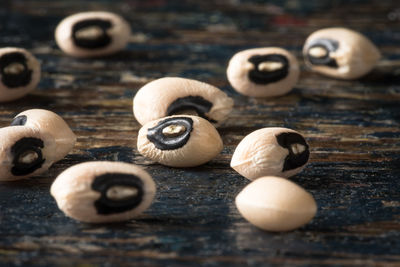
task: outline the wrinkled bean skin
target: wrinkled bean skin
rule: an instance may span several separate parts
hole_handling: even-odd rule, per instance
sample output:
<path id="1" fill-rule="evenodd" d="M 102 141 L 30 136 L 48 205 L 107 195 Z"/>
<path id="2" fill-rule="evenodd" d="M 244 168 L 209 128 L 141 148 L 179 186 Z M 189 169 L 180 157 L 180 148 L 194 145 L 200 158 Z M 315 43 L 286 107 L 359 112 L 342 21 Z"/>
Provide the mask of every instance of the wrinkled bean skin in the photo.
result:
<path id="1" fill-rule="evenodd" d="M 296 174 L 302 170 L 308 161 L 310 153 L 309 147 L 304 138 L 301 134 L 291 129 L 276 127 L 270 127 L 257 130 L 244 137 L 238 145 L 235 150 L 231 160 L 231 167 L 246 178 L 253 180 L 263 176 L 270 176 L 268 175 L 283 177 L 287 178 Z"/>

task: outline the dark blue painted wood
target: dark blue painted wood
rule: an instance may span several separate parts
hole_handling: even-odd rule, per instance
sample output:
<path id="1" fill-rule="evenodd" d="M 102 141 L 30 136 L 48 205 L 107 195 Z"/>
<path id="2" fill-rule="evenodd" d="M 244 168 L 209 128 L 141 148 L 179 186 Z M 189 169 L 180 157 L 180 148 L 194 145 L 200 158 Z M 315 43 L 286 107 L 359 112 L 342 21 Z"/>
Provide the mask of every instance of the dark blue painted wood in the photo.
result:
<path id="1" fill-rule="evenodd" d="M 400 266 L 400 176 L 399 135 L 400 111 L 400 72 L 398 45 L 400 38 L 400 15 L 397 1 L 270 1 L 162 1 L 25 1 L 13 0 L 0 6 L 0 46 L 21 46 L 31 49 L 42 62 L 43 77 L 38 89 L 23 99 L 0 105 L 0 126 L 7 126 L 14 115 L 25 109 L 39 107 L 53 110 L 63 116 L 79 137 L 73 152 L 41 176 L 18 182 L 0 184 L 0 266 L 109 266 L 135 264 L 139 266 L 264 266 Z M 136 138 L 139 125 L 131 115 L 132 96 L 147 81 L 164 76 L 181 76 L 205 81 L 220 87 L 235 99 L 235 109 L 230 118 L 219 130 L 224 140 L 225 148 L 217 158 L 201 167 L 182 169 L 164 167 L 143 158 L 136 150 Z M 312 154 L 310 162 L 303 172 L 291 179 L 313 193 L 319 207 L 316 218 L 304 227 L 290 233 L 271 233 L 260 231 L 241 218 L 234 204 L 235 195 L 249 182 L 228 167 L 230 158 L 238 142 L 251 131 L 267 126 L 282 126 L 292 128 L 304 133 L 311 146 Z M 308 34 L 317 29 L 330 26 L 346 26 L 362 32 L 380 47 L 384 57 L 377 69 L 359 81 L 339 81 L 313 74 L 302 65 L 301 81 L 289 95 L 271 99 L 255 99 L 241 96 L 232 90 L 224 75 L 229 58 L 237 51 L 252 47 L 276 45 L 290 49 L 301 59 L 301 47 Z M 114 160 L 136 163 L 146 168 L 156 180 L 158 190 L 156 200 L 148 211 L 137 220 L 115 225 L 89 225 L 68 219 L 58 209 L 48 190 L 52 181 L 62 171 L 73 164 L 93 160 Z M 58 22 L 66 15 L 91 9 L 112 11 L 122 14 L 131 24 L 134 35 L 126 50 L 116 55 L 100 59 L 74 59 L 63 54 L 54 43 L 53 32 Z"/>

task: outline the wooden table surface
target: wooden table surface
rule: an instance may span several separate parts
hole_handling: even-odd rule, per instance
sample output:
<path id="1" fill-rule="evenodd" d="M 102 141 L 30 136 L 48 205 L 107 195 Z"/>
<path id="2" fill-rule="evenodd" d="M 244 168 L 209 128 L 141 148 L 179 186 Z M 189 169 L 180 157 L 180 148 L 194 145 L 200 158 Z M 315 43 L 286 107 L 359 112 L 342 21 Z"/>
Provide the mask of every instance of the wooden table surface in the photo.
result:
<path id="1" fill-rule="evenodd" d="M 49 109 L 63 116 L 79 138 L 72 152 L 43 175 L 26 180 L 0 184 L 0 266 L 109 266 L 135 264 L 139 266 L 366 266 L 400 266 L 400 20 L 400 7 L 398 1 L 316 1 L 240 1 L 176 1 L 154 0 L 148 1 L 8 0 L 0 5 L 0 46 L 21 46 L 29 49 L 41 60 L 43 77 L 37 89 L 27 96 L 14 102 L 0 104 L 0 126 L 7 126 L 15 114 L 30 108 Z M 205 81 L 222 89 L 235 99 L 235 107 L 229 119 L 219 130 L 224 142 L 223 152 L 210 162 L 200 167 L 183 169 L 165 167 L 144 158 L 136 150 L 136 140 L 139 127 L 132 114 L 132 98 L 138 89 L 149 81 L 165 76 L 179 76 Z M 312 193 L 318 204 L 318 213 L 311 223 L 295 231 L 284 233 L 271 233 L 258 230 L 240 216 L 234 204 L 235 195 L 249 182 L 229 167 L 230 158 L 236 146 L 245 135 L 257 129 L 271 126 L 283 126 L 303 132 L 311 147 L 311 160 L 302 172 L 291 179 Z M 141 165 L 155 178 L 158 190 L 154 204 L 139 218 L 122 224 L 106 225 L 92 225 L 78 222 L 64 216 L 49 193 L 50 184 L 58 174 L 71 165 L 91 160 L 108 160 L 129 162 Z M 302 45 L 309 34 L 318 29 L 332 26 L 345 26 L 364 33 L 380 48 L 383 57 L 376 69 L 364 78 L 354 81 L 333 80 L 311 72 L 304 66 L 301 55 Z M 285 96 L 269 99 L 248 98 L 233 91 L 226 79 L 225 72 L 229 58 L 239 50 L 262 46 L 281 46 L 295 53 L 302 65 L 301 79 L 293 91 Z M 121 14 L 130 22 L 133 34 L 126 50 L 111 57 L 96 59 L 76 59 L 63 54 L 55 44 L 53 33 L 58 22 L 67 15 L 86 10 L 108 10 Z"/>

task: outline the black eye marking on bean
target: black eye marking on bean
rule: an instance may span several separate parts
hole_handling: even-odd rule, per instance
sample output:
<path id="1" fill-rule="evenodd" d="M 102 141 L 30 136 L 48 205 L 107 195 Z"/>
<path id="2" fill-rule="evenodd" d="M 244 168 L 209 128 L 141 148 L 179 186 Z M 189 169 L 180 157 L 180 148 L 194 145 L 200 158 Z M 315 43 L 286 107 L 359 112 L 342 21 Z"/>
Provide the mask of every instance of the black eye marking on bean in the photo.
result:
<path id="1" fill-rule="evenodd" d="M 14 118 L 12 122 L 11 121 L 11 126 L 22 126 L 26 124 L 27 120 L 27 116 L 25 115 L 21 115 L 19 116 Z"/>
<path id="2" fill-rule="evenodd" d="M 211 122 L 215 123 L 216 121 L 207 117 L 205 113 L 209 112 L 213 105 L 210 101 L 207 100 L 200 96 L 187 96 L 185 97 L 179 98 L 172 102 L 169 106 L 167 110 L 167 114 L 168 116 L 176 114 L 182 111 L 190 110 L 194 110 L 199 116 L 208 120 Z"/>
<path id="3" fill-rule="evenodd" d="M 31 82 L 32 70 L 29 69 L 27 65 L 27 60 L 24 54 L 19 52 L 12 52 L 2 55 L 0 58 L 0 64 L 1 80 L 3 84 L 10 88 L 15 88 L 28 85 Z"/>
<path id="4" fill-rule="evenodd" d="M 75 44 L 79 47 L 88 49 L 92 49 L 103 48 L 110 44 L 112 40 L 110 36 L 108 35 L 107 30 L 112 27 L 111 22 L 107 20 L 97 19 L 89 19 L 83 20 L 75 23 L 72 29 L 72 37 Z M 79 35 L 79 32 L 86 31 L 90 31 L 94 31 L 96 36 L 90 36 L 91 33 L 88 33 L 89 37 Z"/>
<path id="5" fill-rule="evenodd" d="M 247 60 L 254 65 L 254 69 L 250 70 L 248 74 L 249 80 L 257 84 L 261 84 L 263 85 L 276 82 L 283 79 L 288 75 L 289 69 L 289 63 L 288 58 L 284 56 L 279 54 L 270 54 L 266 55 L 254 55 Z M 270 71 L 263 71 L 259 70 L 259 65 L 262 63 L 268 63 L 266 62 L 274 63 L 278 63 L 282 64 L 282 67 L 278 69 Z"/>
<path id="6" fill-rule="evenodd" d="M 132 174 L 120 173 L 106 173 L 96 177 L 91 185 L 92 189 L 101 193 L 100 198 L 94 202 L 95 207 L 98 214 L 105 215 L 121 213 L 127 211 L 131 210 L 137 207 L 142 201 L 144 193 L 144 185 L 142 180 L 138 177 Z M 116 200 L 117 199 L 110 199 L 107 195 L 107 191 L 114 186 L 119 186 L 128 188 L 136 190 L 136 194 L 128 197 Z"/>
<path id="7" fill-rule="evenodd" d="M 168 118 L 164 120 L 159 122 L 155 127 L 148 129 L 147 133 L 147 137 L 155 146 L 157 148 L 161 150 L 172 150 L 180 148 L 184 146 L 188 141 L 190 137 L 190 134 L 193 128 L 193 119 L 186 117 L 175 117 L 171 118 Z M 163 129 L 171 125 L 176 125 L 185 127 L 185 131 L 181 135 L 172 137 L 168 137 L 163 134 Z"/>
<path id="8" fill-rule="evenodd" d="M 17 141 L 11 148 L 11 153 L 13 157 L 13 161 L 12 162 L 13 166 L 11 169 L 11 173 L 16 176 L 20 176 L 27 175 L 42 167 L 42 164 L 46 161 L 43 157 L 41 149 L 45 146 L 41 139 L 30 137 L 26 137 Z M 25 157 L 23 156 L 28 157 L 28 162 L 21 162 L 21 157 Z M 29 162 L 29 155 L 34 158 Z"/>
<path id="9" fill-rule="evenodd" d="M 289 170 L 295 169 L 302 166 L 307 163 L 310 154 L 308 145 L 303 137 L 299 134 L 290 132 L 285 132 L 287 133 L 282 133 L 276 136 L 278 144 L 284 148 L 288 149 L 289 153 L 285 160 L 283 167 L 282 172 Z M 292 147 L 298 144 L 301 149 L 304 149 L 304 151 L 296 151 L 298 147 Z"/>
<path id="10" fill-rule="evenodd" d="M 307 53 L 307 57 L 310 62 L 311 63 L 315 65 L 323 65 L 335 68 L 339 67 L 336 61 L 336 60 L 330 57 L 329 53 L 332 52 L 336 51 L 338 49 L 339 45 L 338 41 L 331 39 L 326 39 L 320 38 L 322 39 L 317 39 L 310 42 L 308 46 Z M 325 56 L 317 57 L 310 55 L 310 49 L 314 48 L 321 48 L 326 51 L 326 55 Z"/>

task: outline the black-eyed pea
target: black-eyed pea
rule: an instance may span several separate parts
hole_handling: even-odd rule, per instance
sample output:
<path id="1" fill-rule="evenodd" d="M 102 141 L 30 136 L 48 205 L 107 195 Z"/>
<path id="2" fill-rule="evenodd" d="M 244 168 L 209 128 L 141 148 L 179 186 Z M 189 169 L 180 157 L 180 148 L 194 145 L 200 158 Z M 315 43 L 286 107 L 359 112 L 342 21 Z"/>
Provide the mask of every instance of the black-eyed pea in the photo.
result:
<path id="1" fill-rule="evenodd" d="M 138 166 L 131 164 L 119 162 L 96 161 L 78 164 L 71 167 L 64 171 L 56 178 L 51 187 L 51 194 L 55 199 L 59 208 L 68 216 L 79 221 L 91 223 L 101 223 L 125 221 L 134 218 L 148 208 L 153 200 L 156 192 L 156 187 L 154 182 L 150 175 Z"/>
<path id="2" fill-rule="evenodd" d="M 309 147 L 304 138 L 301 134 L 291 129 L 276 127 L 270 127 L 257 130 L 244 137 L 235 150 L 231 162 L 231 167 L 243 176 L 251 180 L 264 176 L 270 176 L 289 177 L 294 175 L 301 171 L 307 163 L 310 154 Z"/>
<path id="3" fill-rule="evenodd" d="M 123 49 L 127 44 L 131 33 L 130 26 L 121 16 L 108 12 L 82 12 L 67 17 L 60 22 L 55 31 L 55 38 L 58 45 L 65 53 L 75 57 L 97 57 L 112 54 Z"/>
<path id="4" fill-rule="evenodd" d="M 209 161 L 218 155 L 221 151 L 223 147 L 221 138 L 214 126 L 206 120 L 200 117 L 187 115 L 183 116 L 176 115 L 164 118 L 147 123 L 141 128 L 138 135 L 137 144 L 138 151 L 143 155 L 151 159 L 164 165 L 175 167 L 191 167 L 200 165 Z"/>
<path id="5" fill-rule="evenodd" d="M 0 129 L 0 181 L 12 181 L 30 177 L 42 173 L 48 169 L 55 161 L 59 160 L 59 156 L 57 153 L 57 145 L 53 137 L 34 128 L 9 126 Z"/>
<path id="6" fill-rule="evenodd" d="M 206 83 L 189 79 L 174 77 L 165 77 L 153 81 L 145 85 L 138 91 L 133 100 L 133 113 L 138 122 L 143 125 L 150 121 L 177 114 L 195 115 L 206 119 L 215 124 L 218 124 L 226 119 L 233 107 L 233 100 L 222 91 L 215 87 Z"/>
<path id="7" fill-rule="evenodd" d="M 42 109 L 31 109 L 20 113 L 12 120 L 11 126 L 22 126 L 32 128 L 45 134 L 49 136 L 53 139 L 56 144 L 55 150 L 56 150 L 54 161 L 60 160 L 66 156 L 72 149 L 76 141 L 76 137 L 75 135 L 65 121 L 58 115 L 54 112 Z"/>
<path id="8" fill-rule="evenodd" d="M 356 79 L 363 76 L 372 70 L 381 56 L 379 50 L 371 41 L 361 34 L 352 30 L 344 28 L 325 28 L 317 31 L 311 34 L 307 39 L 303 48 L 303 53 L 306 63 L 312 70 L 330 77 L 345 79 Z"/>
<path id="9" fill-rule="evenodd" d="M 11 101 L 20 98 L 35 89 L 40 80 L 41 71 L 40 64 L 36 58 L 31 53 L 24 49 L 13 47 L 7 47 L 5 48 L 0 48 L 0 102 Z"/>
<path id="10" fill-rule="evenodd" d="M 248 221 L 259 228 L 269 231 L 289 231 L 300 227 L 312 220 L 317 211 L 317 205 L 312 195 L 296 184 L 284 178 L 270 176 L 266 176 L 258 179 L 252 182 L 243 189 L 237 196 L 235 201 L 237 208 L 243 217 Z"/>
<path id="11" fill-rule="evenodd" d="M 284 49 L 276 47 L 268 47 L 266 48 L 258 48 L 245 50 L 237 53 L 230 60 L 227 70 L 227 77 L 232 87 L 241 94 L 254 97 L 270 97 L 283 95 L 291 91 L 294 86 L 297 82 L 299 77 L 299 66 L 296 58 L 288 51 Z"/>

